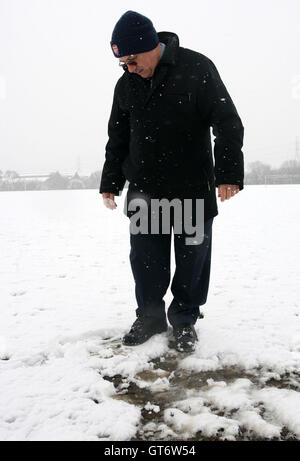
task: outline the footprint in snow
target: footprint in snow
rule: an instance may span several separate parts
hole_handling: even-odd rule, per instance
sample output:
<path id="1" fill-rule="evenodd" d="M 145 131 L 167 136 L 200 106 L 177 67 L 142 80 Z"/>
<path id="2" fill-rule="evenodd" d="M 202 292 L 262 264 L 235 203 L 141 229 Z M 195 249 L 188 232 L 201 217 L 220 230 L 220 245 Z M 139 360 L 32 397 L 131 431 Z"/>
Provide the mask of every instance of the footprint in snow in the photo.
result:
<path id="1" fill-rule="evenodd" d="M 13 296 L 21 296 L 27 293 L 26 292 L 25 290 L 20 290 L 18 291 L 12 292 L 10 293 L 12 297 Z"/>

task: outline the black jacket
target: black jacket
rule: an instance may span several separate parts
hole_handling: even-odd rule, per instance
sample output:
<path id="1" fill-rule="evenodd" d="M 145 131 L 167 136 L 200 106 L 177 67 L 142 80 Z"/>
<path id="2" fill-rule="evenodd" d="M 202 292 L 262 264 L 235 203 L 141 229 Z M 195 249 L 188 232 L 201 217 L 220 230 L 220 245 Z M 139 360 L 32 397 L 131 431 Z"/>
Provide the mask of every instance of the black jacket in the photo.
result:
<path id="1" fill-rule="evenodd" d="M 151 79 L 144 79 L 138 75 L 131 73 L 125 68 L 125 72 L 116 84 L 111 114 L 108 126 L 109 139 L 106 148 L 106 158 L 103 169 L 99 193 L 108 192 L 118 195 L 124 187 L 126 179 L 130 182 L 130 188 L 145 191 L 157 196 L 180 195 L 186 197 L 204 197 L 206 201 L 206 218 L 217 215 L 217 209 L 215 187 L 221 184 L 236 184 L 243 190 L 244 164 L 242 151 L 244 128 L 233 102 L 223 83 L 213 62 L 203 54 L 180 47 L 177 34 L 162 31 L 159 35 L 160 41 L 166 44 L 165 52 L 159 62 Z M 212 127 L 215 140 L 213 163 L 210 127 Z"/>

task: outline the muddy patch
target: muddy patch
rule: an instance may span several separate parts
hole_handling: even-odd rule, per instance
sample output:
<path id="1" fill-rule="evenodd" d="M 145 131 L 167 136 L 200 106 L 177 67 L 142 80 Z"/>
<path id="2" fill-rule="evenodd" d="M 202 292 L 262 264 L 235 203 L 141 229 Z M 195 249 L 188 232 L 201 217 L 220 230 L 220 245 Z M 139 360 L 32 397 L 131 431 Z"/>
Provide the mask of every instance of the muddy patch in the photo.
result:
<path id="1" fill-rule="evenodd" d="M 286 373 L 280 376 L 271 374 L 262 380 L 260 376 L 259 370 L 253 370 L 253 373 L 236 367 L 228 367 L 212 371 L 196 372 L 190 372 L 180 368 L 180 363 L 185 354 L 170 353 L 160 358 L 150 361 L 151 368 L 139 373 L 132 379 L 117 375 L 111 377 L 107 376 L 102 377 L 115 385 L 116 393 L 113 398 L 138 406 L 141 410 L 141 422 L 135 437 L 130 440 L 135 441 L 145 440 L 154 441 L 173 440 L 200 441 L 205 440 L 220 441 L 227 440 L 224 427 L 218 428 L 213 436 L 204 436 L 201 430 L 190 436 L 186 432 L 183 439 L 182 434 L 166 423 L 165 418 L 165 409 L 176 408 L 179 403 L 208 389 L 208 382 L 224 382 L 227 386 L 239 379 L 248 379 L 258 390 L 269 386 L 288 389 L 299 390 L 300 384 L 300 377 L 298 373 Z M 204 403 L 208 408 L 209 414 L 234 420 L 239 408 L 228 409 L 220 408 L 211 404 Z M 245 441 L 250 440 L 256 441 L 267 440 L 245 427 L 240 423 L 238 433 L 234 435 L 234 440 Z M 279 436 L 266 439 L 274 440 L 295 441 L 299 439 L 283 425 Z M 256 411 L 263 420 L 265 412 L 262 402 L 256 406 Z M 189 410 L 184 410 L 187 415 Z"/>

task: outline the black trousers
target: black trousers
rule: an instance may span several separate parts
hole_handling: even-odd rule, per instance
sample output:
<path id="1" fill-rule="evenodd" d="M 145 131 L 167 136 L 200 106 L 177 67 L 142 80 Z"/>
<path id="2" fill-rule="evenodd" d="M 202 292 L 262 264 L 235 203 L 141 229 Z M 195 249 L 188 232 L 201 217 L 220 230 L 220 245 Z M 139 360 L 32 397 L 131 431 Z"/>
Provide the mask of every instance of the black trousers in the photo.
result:
<path id="1" fill-rule="evenodd" d="M 146 316 L 160 321 L 166 318 L 164 297 L 168 289 L 171 278 L 171 239 L 173 233 L 174 239 L 175 262 L 176 266 L 171 285 L 173 299 L 167 311 L 168 320 L 173 327 L 186 324 L 195 324 L 200 314 L 199 306 L 205 304 L 207 298 L 210 278 L 213 217 L 204 221 L 204 231 L 202 243 L 193 245 L 186 245 L 186 237 L 192 237 L 186 233 L 183 226 L 182 233 L 174 233 L 174 217 L 172 215 L 170 233 L 166 234 L 161 232 L 161 226 L 158 234 L 150 233 L 146 234 L 140 233 L 136 234 L 130 233 L 130 243 L 131 247 L 129 256 L 135 283 L 135 294 L 138 307 L 136 311 L 137 316 Z M 125 212 L 130 219 L 131 216 L 126 208 Z M 127 195 L 127 205 L 129 200 L 130 190 Z"/>

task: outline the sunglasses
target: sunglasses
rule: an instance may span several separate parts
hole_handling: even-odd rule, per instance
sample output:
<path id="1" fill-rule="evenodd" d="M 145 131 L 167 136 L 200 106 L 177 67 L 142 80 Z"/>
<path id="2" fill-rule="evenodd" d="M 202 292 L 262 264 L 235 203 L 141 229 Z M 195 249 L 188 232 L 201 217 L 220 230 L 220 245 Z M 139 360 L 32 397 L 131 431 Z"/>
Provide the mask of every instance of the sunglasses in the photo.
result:
<path id="1" fill-rule="evenodd" d="M 137 56 L 135 55 L 130 55 L 133 56 L 129 58 L 125 61 L 119 61 L 119 66 L 121 66 L 123 68 L 128 66 L 129 65 L 137 65 Z"/>

